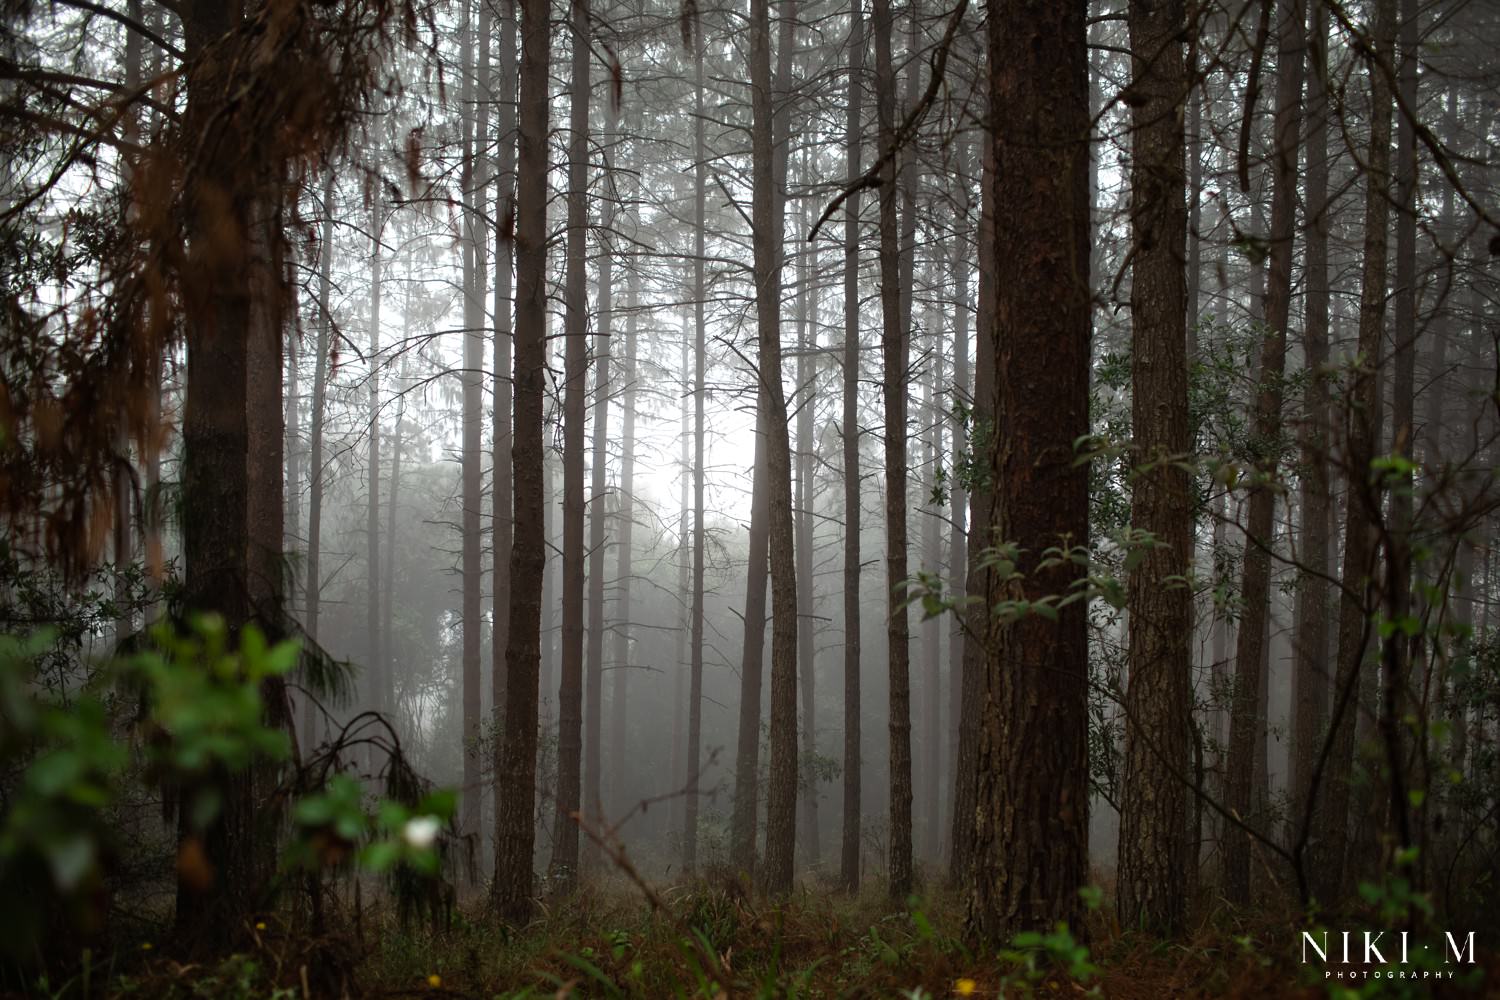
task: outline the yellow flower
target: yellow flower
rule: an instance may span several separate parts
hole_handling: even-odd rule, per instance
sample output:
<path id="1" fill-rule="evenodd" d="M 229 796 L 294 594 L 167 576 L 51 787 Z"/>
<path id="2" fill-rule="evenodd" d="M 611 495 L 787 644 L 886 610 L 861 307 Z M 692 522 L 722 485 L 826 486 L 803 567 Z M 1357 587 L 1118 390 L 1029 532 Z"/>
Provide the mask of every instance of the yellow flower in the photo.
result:
<path id="1" fill-rule="evenodd" d="M 434 989 L 441 987 L 442 982 L 441 977 L 435 973 L 429 975 L 427 978 L 427 982 L 430 987 Z"/>
<path id="2" fill-rule="evenodd" d="M 265 922 L 262 921 L 255 924 L 255 929 L 258 931 L 265 931 L 267 926 Z"/>
<path id="3" fill-rule="evenodd" d="M 144 942 L 141 946 L 141 951 L 150 951 L 153 947 L 152 943 L 148 942 Z"/>
<path id="4" fill-rule="evenodd" d="M 954 991 L 957 995 L 966 997 L 974 994 L 977 987 L 975 980 L 967 978 L 962 978 L 957 980 L 954 987 Z"/>

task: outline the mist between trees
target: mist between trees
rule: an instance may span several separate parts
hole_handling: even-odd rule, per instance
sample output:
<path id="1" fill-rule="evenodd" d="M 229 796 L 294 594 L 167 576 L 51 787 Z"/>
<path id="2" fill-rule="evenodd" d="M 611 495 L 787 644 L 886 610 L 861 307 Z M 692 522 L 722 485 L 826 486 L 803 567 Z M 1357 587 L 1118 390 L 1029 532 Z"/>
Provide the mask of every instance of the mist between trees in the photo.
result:
<path id="1" fill-rule="evenodd" d="M 670 887 L 723 879 L 754 900 L 813 891 L 950 894 L 957 937 L 986 946 L 1088 919 L 1086 886 L 1104 884 L 1118 925 L 1177 936 L 1210 911 L 1339 914 L 1398 898 L 1401 920 L 1494 927 L 1500 761 L 1500 645 L 1496 645 L 1497 213 L 1494 196 L 1500 10 L 1463 0 L 963 1 L 711 0 L 441 0 L 59 0 L 7 6 L 0 34 L 4 320 L 0 320 L 0 614 L 8 640 L 0 688 L 0 875 L 13 978 L 73 960 L 49 927 L 109 940 L 121 896 L 196 949 L 226 951 L 266 912 L 319 935 L 350 906 L 467 907 L 514 928 L 565 905 L 581 885 L 628 881 L 654 907 Z"/>

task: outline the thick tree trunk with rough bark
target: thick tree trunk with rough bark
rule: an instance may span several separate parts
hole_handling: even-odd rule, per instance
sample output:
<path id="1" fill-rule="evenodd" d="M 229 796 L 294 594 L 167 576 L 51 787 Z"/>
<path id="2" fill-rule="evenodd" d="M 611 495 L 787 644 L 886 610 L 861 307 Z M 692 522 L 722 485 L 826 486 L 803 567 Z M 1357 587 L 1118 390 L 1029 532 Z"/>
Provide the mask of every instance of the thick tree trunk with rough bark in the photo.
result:
<path id="1" fill-rule="evenodd" d="M 990 0 L 988 18 L 994 197 L 997 207 L 992 242 L 980 252 L 995 263 L 996 290 L 994 322 L 983 333 L 994 349 L 995 429 L 987 454 L 995 504 L 984 526 L 997 541 L 1020 546 L 1017 568 L 1025 578 L 1001 583 L 987 574 L 981 596 L 986 607 L 1067 594 L 1078 583 L 1079 567 L 1066 560 L 1045 569 L 1040 564 L 1045 550 L 1088 545 L 1088 466 L 1075 460 L 1074 442 L 1088 432 L 1090 337 L 1087 53 L 1084 0 Z M 991 616 L 985 636 L 985 667 L 977 760 L 975 852 L 968 881 L 968 930 L 973 939 L 994 946 L 1020 930 L 1046 930 L 1062 919 L 1077 927 L 1082 905 L 1077 891 L 1087 882 L 1087 620 L 1081 600 L 1048 615 Z"/>
<path id="2" fill-rule="evenodd" d="M 182 313 L 186 358 L 186 388 L 182 417 L 182 498 L 183 611 L 221 618 L 232 647 L 244 625 L 254 622 L 274 638 L 284 630 L 281 579 L 284 428 L 282 424 L 282 277 L 277 264 L 283 210 L 265 162 L 243 155 L 232 141 L 236 110 L 225 101 L 243 40 L 229 35 L 244 13 L 233 0 L 197 0 L 182 11 L 187 64 L 185 128 L 200 139 L 194 174 L 183 196 L 188 251 Z M 234 770 L 221 768 L 178 791 L 178 857 L 175 924 L 182 941 L 208 949 L 225 945 L 244 919 L 264 902 L 273 875 L 277 810 L 258 808 L 266 792 L 264 770 L 257 766 Z M 272 725 L 283 725 L 284 695 L 278 681 L 263 688 Z M 218 800 L 218 810 L 205 824 L 193 806 L 206 790 Z"/>
<path id="3" fill-rule="evenodd" d="M 1189 862 L 1186 838 L 1191 699 L 1191 636 L 1192 484 L 1184 460 L 1191 447 L 1188 410 L 1185 258 L 1187 225 L 1183 104 L 1189 90 L 1181 34 L 1186 12 L 1182 0 L 1135 0 L 1128 8 L 1133 90 L 1138 99 L 1132 106 L 1131 224 L 1134 249 L 1131 289 L 1133 467 L 1131 528 L 1150 536 L 1129 579 L 1129 661 L 1116 906 L 1122 924 L 1169 936 L 1182 926 L 1186 902 L 1182 890 Z"/>
<path id="4" fill-rule="evenodd" d="M 542 577 L 545 569 L 545 520 L 543 500 L 543 403 L 546 391 L 546 199 L 548 112 L 549 9 L 545 0 L 520 0 L 521 48 L 515 247 L 517 281 L 513 397 L 514 543 L 511 550 L 509 621 L 506 657 L 506 700 L 497 819 L 495 880 L 492 885 L 492 902 L 499 916 L 512 925 L 528 920 L 533 908 L 533 849 L 535 832 Z"/>
<path id="5" fill-rule="evenodd" d="M 769 0 L 752 0 L 750 23 L 750 71 L 752 95 L 752 216 L 757 328 L 757 361 L 766 445 L 768 553 L 772 614 L 769 774 L 768 778 L 766 848 L 762 884 L 770 895 L 783 895 L 792 889 L 796 829 L 797 747 L 797 596 L 788 417 L 781 372 L 780 317 L 783 215 L 781 210 L 786 168 L 775 169 L 771 83 Z"/>

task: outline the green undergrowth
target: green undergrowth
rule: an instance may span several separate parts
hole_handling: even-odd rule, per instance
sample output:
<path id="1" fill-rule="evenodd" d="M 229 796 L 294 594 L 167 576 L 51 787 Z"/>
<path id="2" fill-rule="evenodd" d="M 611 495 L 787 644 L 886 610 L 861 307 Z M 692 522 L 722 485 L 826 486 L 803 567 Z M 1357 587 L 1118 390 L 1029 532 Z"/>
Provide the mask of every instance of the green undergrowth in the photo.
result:
<path id="1" fill-rule="evenodd" d="M 466 996 L 515 998 L 572 995 L 583 997 L 940 997 L 966 993 L 994 996 L 1003 983 L 1015 996 L 1068 981 L 1070 996 L 1089 992 L 1094 973 L 1085 948 L 1065 929 L 1021 941 L 1006 954 L 979 959 L 962 942 L 960 901 L 945 894 L 896 906 L 873 889 L 854 898 L 805 888 L 777 904 L 749 897 L 734 880 L 693 882 L 660 890 L 664 908 L 656 912 L 625 884 L 604 883 L 555 911 L 545 910 L 524 930 L 508 932 L 485 920 L 481 912 L 456 917 L 450 930 L 389 928 L 365 971 L 371 982 L 456 991 Z"/>
<path id="2" fill-rule="evenodd" d="M 656 906 L 625 880 L 593 881 L 570 899 L 544 904 L 526 928 L 508 928 L 488 915 L 481 894 L 437 921 L 400 922 L 394 906 L 366 895 L 356 911 L 343 904 L 325 935 L 312 938 L 291 918 L 270 917 L 248 928 L 231 956 L 210 960 L 173 953 L 171 942 L 136 941 L 108 962 L 94 962 L 86 977 L 37 985 L 34 995 L 53 997 L 132 997 L 309 1000 L 316 997 L 576 998 L 802 998 L 1087 997 L 1397 997 L 1486 995 L 1483 980 L 1495 971 L 1492 953 L 1465 980 L 1442 988 L 1391 982 L 1332 983 L 1297 961 L 1297 916 L 1258 913 L 1249 919 L 1211 905 L 1191 930 L 1170 942 L 1118 927 L 1099 890 L 1086 890 L 1083 926 L 1019 935 L 1004 948 L 976 950 L 963 940 L 963 899 L 941 891 L 894 904 L 875 885 L 854 898 L 826 888 L 805 887 L 777 903 L 748 895 L 738 880 L 720 877 L 655 887 Z"/>

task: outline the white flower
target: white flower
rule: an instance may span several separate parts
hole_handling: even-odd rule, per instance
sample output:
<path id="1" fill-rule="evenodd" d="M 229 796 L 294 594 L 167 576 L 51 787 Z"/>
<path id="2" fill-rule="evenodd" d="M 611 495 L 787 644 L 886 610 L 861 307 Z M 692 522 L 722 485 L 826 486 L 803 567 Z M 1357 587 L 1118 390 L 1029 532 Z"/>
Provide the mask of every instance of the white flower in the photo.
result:
<path id="1" fill-rule="evenodd" d="M 436 816 L 424 815 L 411 818 L 404 825 L 402 835 L 407 844 L 413 848 L 421 850 L 430 848 L 433 844 L 442 823 Z"/>

